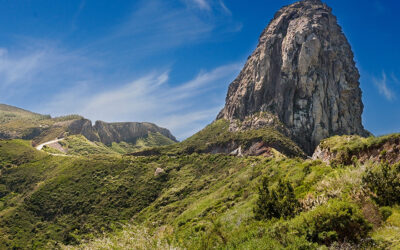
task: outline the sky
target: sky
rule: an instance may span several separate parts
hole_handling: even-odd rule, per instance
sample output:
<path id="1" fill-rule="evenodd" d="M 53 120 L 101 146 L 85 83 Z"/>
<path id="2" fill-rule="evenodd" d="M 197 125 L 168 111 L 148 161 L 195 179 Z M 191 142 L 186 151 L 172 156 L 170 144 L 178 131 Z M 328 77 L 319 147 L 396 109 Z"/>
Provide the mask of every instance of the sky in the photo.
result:
<path id="1" fill-rule="evenodd" d="M 296 1 L 290 0 L 137 0 L 133 1 L 77 0 L 60 1 L 46 0 L 24 0 L 14 1 L 0 0 L 0 96 L 0 102 L 37 112 L 54 116 L 70 114 L 80 114 L 92 120 L 153 122 L 160 126 L 168 128 L 180 140 L 188 137 L 212 122 L 223 106 L 229 84 L 239 73 L 247 58 L 256 47 L 259 35 L 280 8 Z M 400 20 L 397 13 L 400 8 L 400 2 L 396 0 L 325 0 L 336 16 L 354 51 L 356 63 L 361 75 L 360 80 L 364 105 L 363 121 L 365 128 L 377 135 L 400 132 Z"/>

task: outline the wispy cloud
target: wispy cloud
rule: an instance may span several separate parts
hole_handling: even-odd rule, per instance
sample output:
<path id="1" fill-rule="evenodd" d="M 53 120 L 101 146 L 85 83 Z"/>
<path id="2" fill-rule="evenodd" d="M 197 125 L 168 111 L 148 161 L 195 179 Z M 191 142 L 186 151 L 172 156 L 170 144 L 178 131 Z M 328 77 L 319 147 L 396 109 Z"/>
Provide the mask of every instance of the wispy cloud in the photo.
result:
<path id="1" fill-rule="evenodd" d="M 378 89 L 380 94 L 390 101 L 394 100 L 396 97 L 396 95 L 394 91 L 388 87 L 388 81 L 387 76 L 385 72 L 383 72 L 382 75 L 382 77 L 378 79 L 377 78 L 373 78 L 373 81 L 375 85 Z M 390 80 L 397 81 L 392 78 L 392 79 Z"/>
<path id="2" fill-rule="evenodd" d="M 177 50 L 189 44 L 195 44 L 205 41 L 221 39 L 227 34 L 239 31 L 231 29 L 234 20 L 226 15 L 231 13 L 222 0 L 183 0 L 174 3 L 160 0 L 142 0 L 135 3 L 133 11 L 120 22 L 86 43 L 66 47 L 62 41 L 39 41 L 31 37 L 18 38 L 18 44 L 8 48 L 0 48 L 0 101 L 38 112 L 54 115 L 80 114 L 92 120 L 117 121 L 149 121 L 168 128 L 179 138 L 184 138 L 192 134 L 214 119 L 218 111 L 222 107 L 226 92 L 226 88 L 236 75 L 240 68 L 240 64 L 230 64 L 207 71 L 202 71 L 190 80 L 177 84 L 168 70 L 175 63 L 171 51 Z M 82 0 L 72 19 L 70 33 L 79 30 L 79 17 L 91 5 Z M 184 5 L 191 1 L 193 8 Z"/>
<path id="3" fill-rule="evenodd" d="M 229 15 L 233 15 L 231 11 L 224 2 L 223 0 L 181 0 L 185 2 L 188 7 L 195 8 L 205 11 L 210 12 L 217 12 Z"/>
<path id="4" fill-rule="evenodd" d="M 103 43 L 112 43 L 113 40 L 124 39 L 136 53 L 136 57 L 141 54 L 157 53 L 161 50 L 173 48 L 186 44 L 195 42 L 196 43 L 203 41 L 209 36 L 215 27 L 215 23 L 203 19 L 196 15 L 188 9 L 181 7 L 173 7 L 166 1 L 152 0 L 154 1 L 139 1 L 131 15 L 123 22 L 119 25 L 115 27 L 114 31 L 100 40 Z"/>
<path id="5" fill-rule="evenodd" d="M 199 7 L 200 9 L 211 10 L 209 3 L 205 0 L 189 0 L 191 1 Z"/>
<path id="6" fill-rule="evenodd" d="M 0 48 L 0 99 L 4 102 L 18 98 L 24 98 L 30 91 L 39 92 L 36 90 L 46 90 L 50 95 L 52 91 L 58 91 L 63 88 L 67 87 L 72 83 L 83 79 L 93 72 L 93 68 L 97 67 L 99 64 L 96 60 L 92 60 L 76 51 L 68 51 L 60 49 L 55 46 L 50 42 L 41 41 L 39 46 L 32 39 L 27 46 L 23 46 L 17 51 L 10 51 L 6 48 Z M 29 99 L 34 99 L 37 94 L 30 94 Z"/>
<path id="7" fill-rule="evenodd" d="M 168 85 L 169 76 L 168 72 L 154 72 L 116 88 L 104 91 L 94 92 L 95 83 L 82 82 L 70 90 L 54 96 L 42 111 L 46 113 L 57 114 L 79 113 L 93 120 L 118 121 L 149 121 L 168 128 L 180 139 L 187 137 L 214 119 L 218 111 L 222 107 L 227 85 L 236 75 L 240 68 L 240 63 L 222 66 L 210 71 L 201 73 L 191 80 L 178 85 Z"/>
<path id="8" fill-rule="evenodd" d="M 26 55 L 13 56 L 9 55 L 7 48 L 0 48 L 0 83 L 2 87 L 8 87 L 8 86 L 19 82 L 22 80 L 28 80 L 35 76 L 31 73 L 37 72 L 36 71 L 40 65 L 40 61 L 45 57 L 45 52 L 41 51 L 37 51 Z"/>
<path id="9" fill-rule="evenodd" d="M 223 1 L 224 0 L 219 0 L 219 4 L 222 9 L 226 14 L 231 15 L 232 15 L 232 12 L 231 11 L 226 5 Z"/>

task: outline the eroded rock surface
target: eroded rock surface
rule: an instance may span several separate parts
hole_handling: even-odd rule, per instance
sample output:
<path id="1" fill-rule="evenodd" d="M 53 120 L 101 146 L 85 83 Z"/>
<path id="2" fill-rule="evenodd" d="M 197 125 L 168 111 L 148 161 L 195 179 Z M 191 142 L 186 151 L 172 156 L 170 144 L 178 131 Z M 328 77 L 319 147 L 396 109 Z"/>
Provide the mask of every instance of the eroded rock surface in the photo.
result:
<path id="1" fill-rule="evenodd" d="M 225 106 L 217 118 L 246 120 L 246 118 L 258 112 L 269 112 L 276 115 L 290 132 L 292 138 L 310 155 L 322 139 L 335 135 L 352 134 L 365 136 L 369 133 L 364 130 L 361 119 L 363 107 L 359 85 L 359 73 L 353 59 L 353 53 L 349 44 L 330 8 L 318 0 L 304 0 L 285 7 L 278 11 L 259 39 L 259 43 L 256 49 L 249 58 L 239 76 L 230 84 Z"/>
<path id="2" fill-rule="evenodd" d="M 172 140 L 176 142 L 176 138 L 172 135 L 168 129 L 162 128 L 152 123 L 142 122 L 144 123 L 134 122 L 108 123 L 101 121 L 97 121 L 93 127 L 90 120 L 84 119 L 76 120 L 71 123 L 68 128 L 68 132 L 71 134 L 81 134 L 91 141 L 99 141 L 109 146 L 113 142 L 121 142 L 121 141 L 134 143 L 138 138 L 142 138 L 147 136 L 149 132 L 155 133 L 159 133 Z"/>

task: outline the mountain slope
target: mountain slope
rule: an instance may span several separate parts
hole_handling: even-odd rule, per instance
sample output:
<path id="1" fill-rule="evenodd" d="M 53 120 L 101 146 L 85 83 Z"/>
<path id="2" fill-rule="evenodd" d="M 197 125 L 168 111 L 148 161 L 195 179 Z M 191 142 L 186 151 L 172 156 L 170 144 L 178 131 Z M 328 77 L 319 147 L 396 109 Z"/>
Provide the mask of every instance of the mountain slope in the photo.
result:
<path id="1" fill-rule="evenodd" d="M 29 142 L 17 140 L 0 141 L 0 163 L 1 167 L 0 190 L 0 248 L 24 248 L 41 247 L 54 248 L 58 243 L 77 244 L 82 240 L 102 235 L 102 231 L 115 231 L 121 235 L 132 235 L 123 232 L 120 223 L 128 224 L 133 223 L 156 239 L 173 245 L 191 249 L 228 248 L 262 248 L 305 247 L 313 249 L 323 245 L 342 244 L 343 240 L 356 247 L 363 248 L 374 245 L 381 247 L 391 243 L 392 235 L 386 233 L 385 219 L 389 218 L 387 223 L 398 223 L 396 202 L 388 208 L 394 216 L 382 217 L 380 209 L 385 206 L 379 199 L 387 196 L 374 189 L 372 182 L 364 182 L 370 178 L 380 178 L 380 170 L 388 167 L 374 163 L 366 166 L 360 164 L 343 166 L 330 166 L 318 161 L 296 158 L 253 156 L 238 157 L 219 154 L 186 154 L 170 156 L 163 154 L 155 156 L 141 157 L 110 155 L 90 155 L 86 157 L 61 157 L 48 155 L 30 148 Z M 288 218 L 264 220 L 257 219 L 254 213 L 259 197 L 259 188 L 264 178 L 268 178 L 270 190 L 276 188 L 282 180 L 287 181 L 293 186 L 295 198 L 300 202 L 296 211 Z M 344 231 L 330 222 L 339 220 L 345 224 L 349 223 L 354 227 L 346 240 L 342 235 Z M 398 174 L 399 168 L 394 165 L 389 172 L 391 176 Z M 323 240 L 323 235 L 330 235 L 328 239 Z"/>
<path id="2" fill-rule="evenodd" d="M 370 161 L 376 161 L 374 162 L 384 161 L 393 164 L 400 162 L 400 134 L 393 134 L 379 137 L 372 137 L 364 138 L 357 136 L 337 136 L 323 140 L 317 148 L 313 155 L 313 159 L 319 159 L 328 163 L 345 164 L 351 164 L 354 159 L 358 159 L 363 163 Z"/>
<path id="3" fill-rule="evenodd" d="M 271 126 L 258 129 L 254 129 L 239 131 L 230 131 L 231 122 L 224 119 L 219 119 L 189 138 L 180 143 L 162 147 L 157 147 L 132 153 L 132 155 L 138 156 L 155 155 L 159 154 L 176 155 L 198 153 L 227 154 L 240 156 L 245 155 L 251 155 L 256 156 L 260 155 L 269 156 L 274 155 L 274 150 L 282 154 L 291 157 L 297 156 L 300 157 L 305 157 L 304 152 L 292 141 L 278 130 Z"/>
<path id="4" fill-rule="evenodd" d="M 77 115 L 71 115 L 53 118 L 47 115 L 42 115 L 7 105 L 0 104 L 0 139 L 31 139 L 34 146 L 59 138 L 63 138 L 72 135 L 83 135 L 88 140 L 94 142 L 99 142 L 110 147 L 115 144 L 125 143 L 125 151 L 120 148 L 125 153 L 132 152 L 138 149 L 153 146 L 171 145 L 177 141 L 168 129 L 163 128 L 151 123 L 128 122 L 112 123 L 97 121 L 93 127 L 92 122 L 89 120 Z"/>
<path id="5" fill-rule="evenodd" d="M 0 138 L 20 138 L 31 139 L 41 133 L 41 127 L 51 125 L 50 117 L 48 116 L 38 114 L 11 106 L 3 104 L 0 104 Z"/>

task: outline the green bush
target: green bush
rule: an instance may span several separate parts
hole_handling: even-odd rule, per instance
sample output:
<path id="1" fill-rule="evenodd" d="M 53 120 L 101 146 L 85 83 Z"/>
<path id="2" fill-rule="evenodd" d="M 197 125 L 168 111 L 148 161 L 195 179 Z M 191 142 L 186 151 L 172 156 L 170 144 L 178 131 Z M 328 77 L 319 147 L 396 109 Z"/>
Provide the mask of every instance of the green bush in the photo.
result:
<path id="1" fill-rule="evenodd" d="M 396 166 L 391 167 L 386 163 L 384 163 L 379 165 L 372 169 L 368 169 L 365 175 L 362 180 L 363 184 L 372 192 L 374 193 L 373 198 L 379 205 L 384 206 L 390 206 L 395 204 L 399 204 L 400 198 L 400 166 L 394 167 Z"/>
<path id="2" fill-rule="evenodd" d="M 381 207 L 380 209 L 380 213 L 384 222 L 385 221 L 392 215 L 392 209 L 389 207 Z"/>
<path id="3" fill-rule="evenodd" d="M 269 185 L 269 181 L 267 177 L 264 177 L 262 183 L 261 187 L 259 189 L 259 198 L 257 202 L 256 207 L 254 211 L 256 219 L 261 220 L 265 219 L 278 218 L 284 218 L 293 217 L 296 213 L 299 207 L 299 203 L 295 196 L 293 187 L 289 182 L 280 180 L 277 187 L 270 190 L 268 186 Z"/>
<path id="4" fill-rule="evenodd" d="M 7 188 L 4 184 L 0 184 L 0 198 L 1 198 L 7 195 L 9 192 Z"/>
<path id="5" fill-rule="evenodd" d="M 331 200 L 331 201 L 308 212 L 303 213 L 289 222 L 289 227 L 292 227 L 293 232 L 295 232 L 299 235 L 305 235 L 307 240 L 311 242 L 315 242 L 321 244 L 330 245 L 335 242 L 349 242 L 358 243 L 367 236 L 372 227 L 364 218 L 361 211 L 356 205 L 346 202 L 335 200 Z"/>

